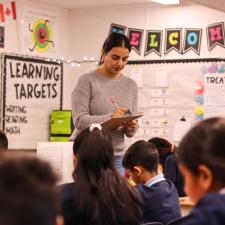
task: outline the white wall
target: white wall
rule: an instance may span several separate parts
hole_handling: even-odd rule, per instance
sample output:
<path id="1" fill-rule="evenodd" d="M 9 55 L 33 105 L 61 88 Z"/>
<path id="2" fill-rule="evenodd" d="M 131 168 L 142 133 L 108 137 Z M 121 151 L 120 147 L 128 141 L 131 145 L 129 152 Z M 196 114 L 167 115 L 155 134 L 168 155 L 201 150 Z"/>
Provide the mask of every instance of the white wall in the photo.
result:
<path id="1" fill-rule="evenodd" d="M 131 53 L 130 59 L 162 59 L 163 57 L 166 59 L 183 58 L 224 57 L 225 53 L 225 49 L 219 46 L 215 47 L 211 52 L 207 51 L 206 30 L 207 25 L 218 22 L 225 22 L 225 13 L 218 11 L 193 3 L 188 0 L 182 1 L 182 6 L 162 6 L 155 3 L 151 3 L 143 5 L 108 7 L 70 10 L 54 7 L 25 0 L 17 0 L 17 21 L 10 20 L 0 25 L 5 27 L 5 48 L 0 50 L 2 52 L 22 54 L 22 40 L 23 36 L 22 31 L 24 25 L 20 22 L 23 18 L 24 7 L 30 7 L 51 12 L 58 16 L 58 23 L 59 29 L 57 33 L 57 42 L 58 52 L 51 58 L 60 58 L 62 55 L 68 59 L 82 60 L 84 56 L 90 57 L 99 58 L 102 44 L 108 34 L 111 23 L 117 23 L 132 28 L 137 28 L 145 30 L 153 29 L 180 28 L 203 28 L 203 33 L 201 51 L 200 57 L 191 51 L 183 55 L 173 51 L 165 55 L 161 58 L 157 55 L 153 53 L 144 57 L 145 32 L 140 56 L 134 52 Z M 64 81 L 63 108 L 67 109 L 71 108 L 70 101 L 71 103 L 70 95 L 79 75 L 85 71 L 89 70 L 97 66 L 93 63 L 83 64 L 79 68 L 64 64 Z M 46 53 L 35 53 L 40 57 L 45 57 Z M 6 0 L 1 2 L 7 2 Z"/>
<path id="2" fill-rule="evenodd" d="M 206 27 L 213 23 L 225 21 L 225 13 L 187 1 L 182 1 L 182 5 L 178 6 L 162 6 L 155 3 L 151 3 L 143 5 L 125 6 L 115 7 L 80 9 L 75 9 L 70 12 L 70 42 L 74 44 L 70 49 L 70 55 L 77 58 L 81 59 L 85 54 L 91 56 L 99 57 L 99 52 L 102 44 L 109 31 L 110 25 L 112 23 L 116 23 L 131 28 L 137 28 L 147 30 L 161 29 L 165 31 L 166 28 L 202 28 L 203 30 L 201 53 L 200 57 L 224 57 L 225 49 L 221 47 L 216 47 L 213 51 L 209 52 L 206 45 Z M 191 51 L 183 55 L 173 52 L 163 56 L 167 59 L 172 58 L 198 58 L 198 55 Z M 160 59 L 160 57 L 153 53 L 143 57 L 144 53 L 144 44 L 142 46 L 142 54 L 140 56 L 134 52 L 131 55 L 130 59 Z M 146 43 L 143 39 L 143 44 Z M 145 40 L 145 32 L 144 34 L 144 38 Z"/>
<path id="3" fill-rule="evenodd" d="M 225 13 L 187 1 L 182 1 L 182 6 L 162 6 L 155 3 L 151 3 L 142 5 L 110 7 L 81 9 L 75 9 L 70 11 L 69 18 L 70 23 L 69 26 L 70 33 L 69 38 L 69 42 L 71 45 L 69 51 L 69 56 L 74 59 L 82 60 L 84 56 L 99 58 L 101 47 L 109 31 L 111 23 L 116 23 L 131 28 L 137 28 L 146 30 L 157 29 L 157 30 L 161 29 L 165 31 L 166 28 L 183 28 L 183 32 L 185 28 L 203 28 L 201 51 L 200 57 L 192 51 L 190 51 L 182 55 L 174 51 L 171 52 L 161 58 L 157 55 L 153 53 L 144 57 L 145 32 L 140 56 L 134 52 L 131 52 L 130 59 L 137 59 L 141 60 L 146 59 L 169 59 L 192 58 L 203 58 L 220 57 L 224 58 L 225 54 L 225 49 L 217 45 L 211 52 L 208 52 L 206 34 L 206 27 L 211 24 L 218 22 L 225 22 Z M 69 98 L 71 90 L 77 81 L 78 75 L 87 70 L 95 67 L 94 63 L 93 66 L 82 64 L 80 68 L 71 68 L 69 76 L 70 81 L 67 85 L 68 99 L 65 99 L 64 104 L 67 108 L 70 107 L 70 102 Z"/>
<path id="4" fill-rule="evenodd" d="M 62 55 L 67 55 L 68 49 L 68 30 L 69 32 L 68 23 L 68 10 L 66 9 L 59 8 L 33 2 L 25 0 L 17 0 L 16 3 L 17 16 L 17 20 L 13 20 L 8 18 L 7 19 L 5 23 L 1 23 L 0 25 L 5 27 L 5 47 L 4 49 L 0 49 L 0 52 L 3 52 L 20 54 L 23 52 L 22 45 L 23 26 L 24 26 L 21 22 L 24 18 L 24 9 L 28 7 L 32 8 L 37 10 L 44 11 L 55 14 L 58 17 L 57 20 L 58 25 L 59 29 L 57 32 L 57 37 L 58 43 L 56 43 L 57 47 L 57 54 L 51 57 L 55 57 L 58 58 Z M 40 57 L 44 57 L 48 54 L 46 53 L 37 53 L 37 52 L 34 54 Z M 4 0 L 6 1 L 0 1 L 6 4 L 10 1 Z"/>
<path id="5" fill-rule="evenodd" d="M 69 34 L 69 10 L 61 8 L 49 6 L 45 4 L 36 3 L 26 0 L 14 0 L 16 3 L 17 20 L 13 20 L 9 17 L 6 17 L 6 21 L 4 23 L 0 23 L 0 26 L 5 26 L 5 45 L 4 50 L 0 48 L 0 52 L 26 55 L 30 55 L 40 57 L 47 57 L 53 59 L 59 59 L 63 56 L 68 59 L 68 50 L 70 46 L 68 32 Z M 24 40 L 24 35 L 23 31 L 27 29 L 28 31 L 28 25 L 26 28 L 26 24 L 21 22 L 21 21 L 25 20 L 24 15 L 26 8 L 30 8 L 41 12 L 45 12 L 56 17 L 56 24 L 57 29 L 53 33 L 53 39 L 55 43 L 55 49 L 54 53 L 44 52 L 38 52 L 36 51 L 28 53 L 24 48 L 23 42 Z M 64 90 L 66 90 L 69 82 L 66 75 L 69 73 L 67 67 L 64 67 L 64 75 L 65 73 L 64 82 Z M 1 1 L 5 7 L 9 4 L 10 0 L 4 0 L 6 1 Z M 68 99 L 66 91 L 64 91 L 63 95 L 63 99 Z M 31 48 L 34 46 L 30 46 Z"/>

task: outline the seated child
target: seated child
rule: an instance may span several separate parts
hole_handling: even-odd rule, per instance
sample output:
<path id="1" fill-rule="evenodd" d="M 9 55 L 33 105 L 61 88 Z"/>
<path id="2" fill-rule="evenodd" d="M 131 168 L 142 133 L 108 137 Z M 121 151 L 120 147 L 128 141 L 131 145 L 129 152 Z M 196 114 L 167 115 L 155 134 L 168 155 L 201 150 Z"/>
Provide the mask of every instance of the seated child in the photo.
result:
<path id="1" fill-rule="evenodd" d="M 0 208 L 0 224 L 3 225 L 63 225 L 63 219 L 57 214 L 59 213 L 58 194 L 55 187 L 57 180 L 56 176 L 49 164 L 35 157 L 24 156 L 18 153 L 14 153 L 7 152 L 7 154 L 0 153 L 0 197 L 1 201 Z"/>
<path id="2" fill-rule="evenodd" d="M 148 141 L 154 144 L 158 151 L 159 155 L 159 164 L 161 165 L 163 173 L 165 178 L 173 182 L 178 192 L 179 197 L 183 197 L 186 196 L 183 189 L 184 189 L 184 183 L 183 178 L 178 168 L 177 161 L 176 150 L 177 150 L 175 146 L 173 145 L 167 140 L 163 138 L 158 137 L 154 137 L 148 140 Z"/>
<path id="3" fill-rule="evenodd" d="M 190 130 L 185 136 L 181 142 L 177 152 L 180 171 L 183 175 L 185 180 L 185 191 L 190 198 L 196 205 L 195 207 L 189 215 L 181 220 L 179 224 L 184 225 L 225 225 L 225 118 L 210 118 L 199 123 Z"/>
<path id="4" fill-rule="evenodd" d="M 129 170 L 131 177 L 137 185 L 136 184 L 136 188 L 141 192 L 144 202 L 142 223 L 153 222 L 160 222 L 166 224 L 171 221 L 180 217 L 181 215 L 178 193 L 174 185 L 171 181 L 165 179 L 163 174 L 158 174 L 158 170 L 159 158 L 158 152 L 153 144 L 144 140 L 140 140 L 131 145 L 128 149 L 125 154 L 122 162 L 124 167 Z"/>
<path id="5" fill-rule="evenodd" d="M 108 224 L 113 225 L 140 225 L 142 200 L 139 192 L 134 189 L 126 182 L 124 178 L 119 175 L 115 168 L 114 164 L 113 147 L 111 143 L 110 137 L 107 132 L 102 128 L 100 124 L 93 124 L 89 127 L 79 132 L 74 141 L 73 150 L 75 160 L 73 177 L 75 182 L 64 184 L 59 187 L 61 196 L 62 208 L 62 214 L 65 221 L 65 225 L 104 225 Z"/>

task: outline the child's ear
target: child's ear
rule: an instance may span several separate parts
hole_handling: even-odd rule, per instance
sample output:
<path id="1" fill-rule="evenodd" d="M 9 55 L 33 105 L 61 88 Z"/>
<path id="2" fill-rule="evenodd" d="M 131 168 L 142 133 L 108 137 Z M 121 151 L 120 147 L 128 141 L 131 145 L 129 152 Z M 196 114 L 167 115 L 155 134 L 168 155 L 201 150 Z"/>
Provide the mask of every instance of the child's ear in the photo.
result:
<path id="1" fill-rule="evenodd" d="M 135 172 L 137 176 L 140 176 L 142 172 L 141 168 L 139 166 L 135 166 L 134 168 L 133 166 L 133 172 Z"/>
<path id="2" fill-rule="evenodd" d="M 75 154 L 73 154 L 73 160 L 76 161 L 78 160 L 78 156 Z"/>
<path id="3" fill-rule="evenodd" d="M 199 176 L 199 182 L 202 188 L 202 190 L 203 190 L 207 193 L 212 188 L 213 180 L 213 176 L 211 170 L 205 165 L 200 165 L 198 166 Z"/>

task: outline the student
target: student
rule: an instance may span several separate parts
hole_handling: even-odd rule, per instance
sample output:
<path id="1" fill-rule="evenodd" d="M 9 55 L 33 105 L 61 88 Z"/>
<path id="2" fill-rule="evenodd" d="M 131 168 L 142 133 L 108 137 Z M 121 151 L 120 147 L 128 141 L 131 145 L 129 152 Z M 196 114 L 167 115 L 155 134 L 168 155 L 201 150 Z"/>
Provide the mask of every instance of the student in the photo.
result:
<path id="1" fill-rule="evenodd" d="M 125 75 L 121 72 L 128 62 L 129 55 L 131 50 L 131 46 L 129 40 L 125 35 L 118 33 L 111 33 L 104 42 L 102 49 L 100 64 L 98 68 L 82 75 L 81 76 L 71 96 L 72 102 L 73 121 L 76 128 L 73 133 L 71 140 L 74 140 L 77 130 L 82 130 L 88 127 L 93 123 L 102 123 L 114 117 L 122 116 L 125 111 L 129 110 L 133 113 L 137 112 L 138 90 L 136 82 Z M 111 131 L 112 142 L 114 150 L 114 159 L 116 168 L 121 175 L 124 175 L 124 170 L 122 166 L 122 157 L 125 149 L 124 140 L 124 135 L 131 138 L 135 133 L 138 126 L 137 121 L 132 121 L 127 123 L 115 130 Z"/>
<path id="2" fill-rule="evenodd" d="M 187 195 L 184 192 L 184 183 L 183 178 L 178 168 L 177 161 L 176 151 L 176 147 L 173 145 L 167 140 L 163 138 L 158 137 L 154 137 L 150 139 L 149 138 L 149 142 L 153 143 L 157 149 L 159 154 L 159 164 L 161 165 L 163 174 L 165 178 L 173 182 L 178 192 L 179 196 L 179 197 L 183 197 Z"/>
<path id="3" fill-rule="evenodd" d="M 74 183 L 65 184 L 60 187 L 62 199 L 62 212 L 65 221 L 65 225 L 82 225 L 86 224 L 91 225 L 139 225 L 141 217 L 141 195 L 129 185 L 118 173 L 115 169 L 113 161 L 113 148 L 108 135 L 102 128 L 100 124 L 92 124 L 92 125 L 79 133 L 74 141 L 73 147 L 75 162 L 75 168 L 73 176 L 75 181 Z"/>
<path id="4" fill-rule="evenodd" d="M 0 197 L 1 201 L 0 208 L 0 225 L 51 225 L 62 224 L 62 220 L 57 215 L 59 209 L 58 208 L 57 194 L 55 186 L 57 180 L 55 175 L 50 167 L 47 163 L 43 162 L 36 158 L 20 157 L 14 154 L 9 154 L 10 153 L 5 154 L 1 153 L 0 162 Z"/>
<path id="5" fill-rule="evenodd" d="M 4 151 L 8 149 L 8 140 L 6 134 L 2 131 L 0 129 L 0 151 Z"/>
<path id="6" fill-rule="evenodd" d="M 143 223 L 152 222 L 160 222 L 166 224 L 171 221 L 180 217 L 181 215 L 179 202 L 178 198 L 178 194 L 175 187 L 171 181 L 164 179 L 163 174 L 158 174 L 158 168 L 159 158 L 158 153 L 155 147 L 152 143 L 142 140 L 140 140 L 131 145 L 128 149 L 125 154 L 122 162 L 124 167 L 129 170 L 131 177 L 137 185 L 136 184 L 136 188 L 140 191 L 142 195 L 144 200 L 143 213 Z"/>
<path id="7" fill-rule="evenodd" d="M 185 179 L 185 191 L 190 198 L 196 205 L 189 216 L 185 217 L 179 224 L 186 225 L 225 225 L 225 118 L 211 118 L 201 122 L 192 128 L 185 136 L 179 145 L 178 154 L 179 167 Z"/>

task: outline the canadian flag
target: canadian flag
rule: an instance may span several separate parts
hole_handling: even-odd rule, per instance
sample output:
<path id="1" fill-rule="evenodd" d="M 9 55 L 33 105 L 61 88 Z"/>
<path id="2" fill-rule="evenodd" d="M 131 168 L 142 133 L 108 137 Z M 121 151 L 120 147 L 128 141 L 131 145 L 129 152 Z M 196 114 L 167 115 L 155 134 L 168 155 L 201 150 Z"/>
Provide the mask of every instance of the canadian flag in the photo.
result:
<path id="1" fill-rule="evenodd" d="M 15 20 L 16 20 L 16 5 L 14 1 L 12 1 L 11 3 L 10 1 L 11 9 L 10 7 L 6 7 L 6 9 L 4 8 L 4 4 L 2 3 L 0 3 L 0 22 L 5 22 L 5 17 L 7 16 L 9 16 L 7 17 L 12 16 L 12 19 Z"/>

